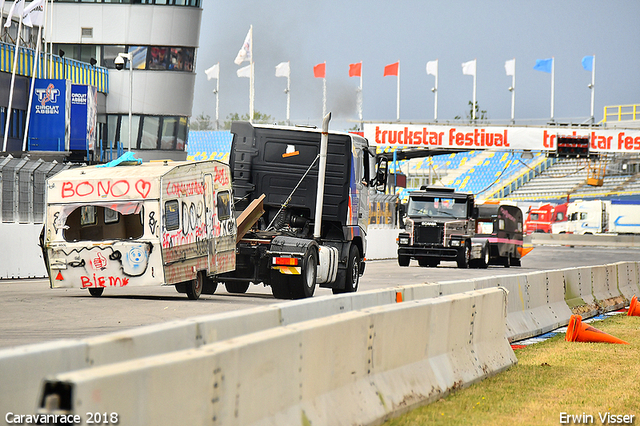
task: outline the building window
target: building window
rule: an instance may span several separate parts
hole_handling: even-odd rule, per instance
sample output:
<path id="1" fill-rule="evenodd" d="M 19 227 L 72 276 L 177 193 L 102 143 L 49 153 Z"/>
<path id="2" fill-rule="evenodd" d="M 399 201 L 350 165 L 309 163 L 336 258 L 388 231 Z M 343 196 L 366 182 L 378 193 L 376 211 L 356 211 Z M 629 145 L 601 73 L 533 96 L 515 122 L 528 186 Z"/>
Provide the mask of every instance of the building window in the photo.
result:
<path id="1" fill-rule="evenodd" d="M 145 116 L 143 122 L 140 149 L 158 149 L 158 134 L 160 126 L 160 117 L 152 116 Z"/>

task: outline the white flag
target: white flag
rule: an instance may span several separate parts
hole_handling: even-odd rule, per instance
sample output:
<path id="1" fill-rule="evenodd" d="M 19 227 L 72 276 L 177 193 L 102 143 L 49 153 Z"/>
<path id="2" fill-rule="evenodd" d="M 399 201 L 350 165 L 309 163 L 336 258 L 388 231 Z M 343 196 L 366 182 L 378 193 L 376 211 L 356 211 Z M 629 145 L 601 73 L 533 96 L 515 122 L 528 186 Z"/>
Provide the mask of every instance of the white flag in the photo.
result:
<path id="1" fill-rule="evenodd" d="M 505 65 L 506 75 L 509 76 L 515 76 L 515 57 L 514 59 L 505 61 Z"/>
<path id="2" fill-rule="evenodd" d="M 474 58 L 474 60 L 466 62 L 462 64 L 462 71 L 464 75 L 471 75 L 475 76 L 476 74 L 476 61 Z"/>
<path id="3" fill-rule="evenodd" d="M 24 9 L 23 16 L 23 24 L 32 28 L 34 25 L 42 27 L 44 23 L 44 0 L 34 0 Z"/>
<path id="4" fill-rule="evenodd" d="M 290 75 L 290 63 L 288 62 L 282 62 L 276 66 L 275 75 L 277 77 L 289 77 Z"/>
<path id="5" fill-rule="evenodd" d="M 218 63 L 204 71 L 207 76 L 207 80 L 215 79 L 219 79 L 219 63 Z"/>
<path id="6" fill-rule="evenodd" d="M 436 59 L 435 61 L 431 61 L 427 62 L 426 67 L 426 71 L 428 75 L 432 75 L 437 76 L 438 72 L 438 62 Z"/>
<path id="7" fill-rule="evenodd" d="M 18 15 L 18 16 L 22 14 L 24 7 L 25 0 L 14 0 L 14 2 L 10 9 L 4 25 L 7 29 L 11 26 L 12 22 L 12 18 L 14 14 Z"/>
<path id="8" fill-rule="evenodd" d="M 237 76 L 240 77 L 250 78 L 251 76 L 251 65 L 248 65 L 244 67 L 237 70 Z"/>
<path id="9" fill-rule="evenodd" d="M 237 55 L 234 61 L 235 64 L 240 65 L 242 62 L 247 61 L 251 62 L 252 56 L 252 45 L 251 47 L 252 39 L 252 25 L 249 31 L 242 46 Z"/>

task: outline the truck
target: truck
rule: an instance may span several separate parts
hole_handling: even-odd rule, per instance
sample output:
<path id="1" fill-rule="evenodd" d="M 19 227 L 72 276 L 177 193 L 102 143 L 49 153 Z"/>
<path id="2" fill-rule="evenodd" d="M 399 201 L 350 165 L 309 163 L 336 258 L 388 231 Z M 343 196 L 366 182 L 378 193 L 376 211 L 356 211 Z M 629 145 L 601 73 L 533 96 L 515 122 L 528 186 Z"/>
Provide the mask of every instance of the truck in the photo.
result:
<path id="1" fill-rule="evenodd" d="M 270 286 L 274 297 L 286 299 L 312 297 L 316 285 L 332 289 L 333 294 L 357 291 L 360 277 L 365 270 L 366 240 L 369 211 L 369 195 L 385 189 L 387 174 L 387 160 L 382 157 L 378 159 L 366 139 L 356 134 L 324 131 L 328 124 L 329 114 L 321 130 L 313 128 L 293 128 L 253 124 L 246 122 L 234 122 L 231 127 L 233 137 L 229 162 L 233 183 L 236 208 L 243 209 L 264 194 L 263 207 L 264 213 L 254 226 L 237 244 L 235 269 L 218 277 L 232 292 L 245 293 L 251 283 Z"/>
<path id="2" fill-rule="evenodd" d="M 179 292 L 184 293 L 191 299 L 197 299 L 203 293 L 212 295 L 216 287 L 216 276 L 235 269 L 236 220 L 234 214 L 230 171 L 229 166 L 218 161 L 184 162 L 162 162 L 123 164 L 111 167 L 91 166 L 65 170 L 48 179 L 46 190 L 46 215 L 41 242 L 51 288 L 86 288 L 92 296 L 100 296 L 106 288 L 112 289 L 126 287 L 161 285 L 174 285 Z"/>
<path id="3" fill-rule="evenodd" d="M 640 201 L 636 200 L 614 199 L 609 200 L 579 200 L 569 203 L 567 210 L 568 221 L 567 228 L 567 233 L 578 234 L 636 234 L 640 233 Z"/>
<path id="4" fill-rule="evenodd" d="M 455 261 L 460 269 L 469 267 L 471 261 L 481 257 L 481 250 L 476 250 L 472 254 L 472 240 L 475 235 L 476 221 L 478 214 L 478 210 L 474 203 L 474 197 L 472 193 L 457 192 L 452 188 L 423 186 L 420 190 L 410 192 L 404 219 L 404 230 L 399 233 L 397 241 L 398 245 L 397 258 L 399 265 L 403 267 L 409 266 L 411 260 L 416 259 L 421 267 L 437 267 L 441 261 Z"/>
<path id="5" fill-rule="evenodd" d="M 55 175 L 47 183 L 47 211 L 41 242 L 52 288 L 66 287 L 87 288 L 92 296 L 101 296 L 105 288 L 159 285 L 172 285 L 191 299 L 198 299 L 201 294 L 213 294 L 221 282 L 230 293 L 245 293 L 250 283 L 269 285 L 275 298 L 301 298 L 313 296 L 317 284 L 339 293 L 356 291 L 365 266 L 366 240 L 370 193 L 385 189 L 387 164 L 383 157 L 378 162 L 366 139 L 353 134 L 328 132 L 329 114 L 321 130 L 233 123 L 233 141 L 229 165 L 217 161 L 134 163 L 108 167 L 95 166 L 74 168 Z"/>
<path id="6" fill-rule="evenodd" d="M 485 268 L 489 265 L 501 265 L 505 267 L 516 266 L 521 266 L 521 258 L 526 253 L 523 249 L 523 215 L 521 209 L 514 204 L 509 204 L 505 202 L 487 202 L 477 205 L 478 214 L 475 237 L 472 238 L 472 252 L 481 254 L 477 258 L 472 260 L 472 266 Z"/>
<path id="7" fill-rule="evenodd" d="M 566 215 L 567 203 L 563 203 L 557 205 L 546 203 L 536 207 L 532 207 L 528 210 L 526 219 L 524 225 L 526 235 L 529 235 L 535 232 L 544 233 L 562 233 L 566 231 Z"/>

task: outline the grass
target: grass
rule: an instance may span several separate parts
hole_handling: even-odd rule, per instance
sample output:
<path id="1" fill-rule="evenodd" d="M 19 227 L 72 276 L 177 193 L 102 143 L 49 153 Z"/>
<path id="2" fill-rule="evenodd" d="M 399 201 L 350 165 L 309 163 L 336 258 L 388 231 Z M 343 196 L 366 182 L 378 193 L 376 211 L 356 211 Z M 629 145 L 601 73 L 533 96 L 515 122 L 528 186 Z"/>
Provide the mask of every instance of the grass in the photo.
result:
<path id="1" fill-rule="evenodd" d="M 634 415 L 632 424 L 640 425 L 640 317 L 629 317 L 625 315 L 616 315 L 590 325 L 625 341 L 630 345 L 566 342 L 563 333 L 547 340 L 515 351 L 519 363 L 507 371 L 492 377 L 431 404 L 417 409 L 403 416 L 386 422 L 384 426 L 425 425 L 560 425 L 560 413 L 579 415 L 585 413 L 593 416 L 593 424 L 603 424 L 597 415 L 606 413 Z"/>

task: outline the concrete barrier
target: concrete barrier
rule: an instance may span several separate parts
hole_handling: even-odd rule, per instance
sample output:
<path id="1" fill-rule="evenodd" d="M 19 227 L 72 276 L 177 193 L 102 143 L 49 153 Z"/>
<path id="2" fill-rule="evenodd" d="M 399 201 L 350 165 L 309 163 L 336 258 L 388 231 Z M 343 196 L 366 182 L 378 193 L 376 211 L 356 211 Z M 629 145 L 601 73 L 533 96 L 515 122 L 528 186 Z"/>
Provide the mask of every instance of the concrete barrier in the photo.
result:
<path id="1" fill-rule="evenodd" d="M 640 280 L 638 270 L 638 263 L 634 262 L 620 262 L 615 264 L 617 267 L 618 289 L 623 296 L 629 301 L 635 296 L 633 295 L 640 296 Z"/>
<path id="2" fill-rule="evenodd" d="M 574 314 L 578 314 L 585 318 L 591 317 L 598 314 L 598 306 L 592 292 L 592 286 L 591 269 L 588 267 L 581 267 L 562 270 L 565 282 L 565 301 Z"/>
<path id="3" fill-rule="evenodd" d="M 608 265 L 596 266 L 591 267 L 591 271 L 593 295 L 599 307 L 601 312 L 607 312 L 619 309 L 625 306 L 626 302 L 625 298 L 619 292 L 617 284 L 617 269 L 613 263 Z"/>
<path id="4" fill-rule="evenodd" d="M 69 403 L 69 411 L 83 415 L 87 412 L 109 413 L 117 411 L 120 425 L 188 424 L 193 425 L 272 425 L 293 424 L 334 425 L 375 424 L 484 378 L 502 371 L 515 363 L 516 359 L 504 335 L 506 296 L 502 289 L 487 289 L 456 295 L 377 307 L 294 324 L 243 336 L 194 349 L 61 374 L 50 378 L 44 386 L 45 400 L 52 403 L 56 396 Z"/>

